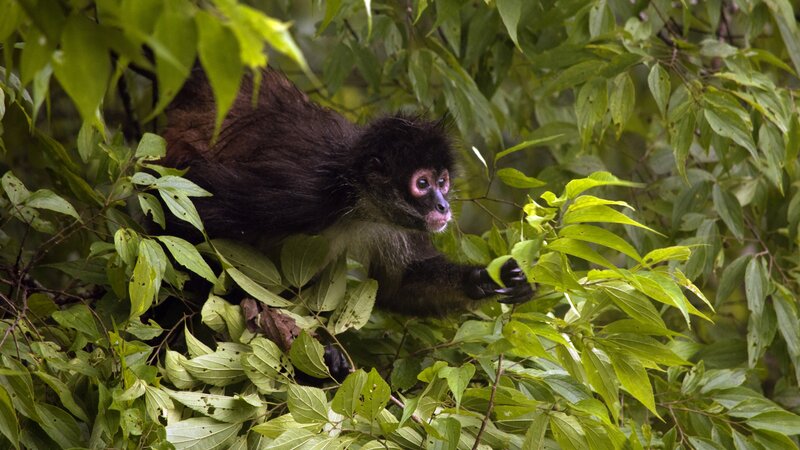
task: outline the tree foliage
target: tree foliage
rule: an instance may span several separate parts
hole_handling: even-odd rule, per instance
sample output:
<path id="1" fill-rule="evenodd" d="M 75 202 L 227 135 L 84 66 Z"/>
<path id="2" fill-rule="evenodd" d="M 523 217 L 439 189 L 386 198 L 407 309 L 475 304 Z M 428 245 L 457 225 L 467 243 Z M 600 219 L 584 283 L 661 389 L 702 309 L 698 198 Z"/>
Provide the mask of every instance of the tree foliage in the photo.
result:
<path id="1" fill-rule="evenodd" d="M 144 0 L 0 0 L 0 151 L 0 443 L 8 448 L 433 448 L 607 448 L 796 449 L 800 432 L 800 339 L 798 233 L 800 222 L 800 126 L 795 95 L 800 67 L 800 32 L 789 0 L 642 1 L 610 0 L 379 1 L 333 0 L 327 2 Z M 356 261 L 341 258 L 326 265 L 328 245 L 322 237 L 293 237 L 269 257 L 236 241 L 206 240 L 199 245 L 161 231 L 169 215 L 204 230 L 191 199 L 211 195 L 174 170 L 158 166 L 166 147 L 159 135 L 163 112 L 196 63 L 207 72 L 217 103 L 218 127 L 237 91 L 241 76 L 267 64 L 279 66 L 318 101 L 359 121 L 401 109 L 447 117 L 460 138 L 463 166 L 456 202 L 461 220 L 436 242 L 454 260 L 486 265 L 495 278 L 508 258 L 515 258 L 538 291 L 533 301 L 515 307 L 489 302 L 444 319 L 422 319 L 371 311 L 377 287 Z M 330 377 L 319 338 L 340 346 L 356 370 L 340 383 Z M 297 335 L 291 347 L 280 337 Z"/>

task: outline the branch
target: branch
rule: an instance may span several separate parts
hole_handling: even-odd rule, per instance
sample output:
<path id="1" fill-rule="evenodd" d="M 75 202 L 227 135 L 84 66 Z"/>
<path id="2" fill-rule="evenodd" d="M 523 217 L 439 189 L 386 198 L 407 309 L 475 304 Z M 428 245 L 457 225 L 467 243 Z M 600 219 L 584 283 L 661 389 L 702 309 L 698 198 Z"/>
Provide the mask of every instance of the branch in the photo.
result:
<path id="1" fill-rule="evenodd" d="M 480 438 L 485 430 L 494 405 L 494 399 L 500 378 L 503 372 L 502 365 L 504 355 L 501 353 L 498 358 L 496 375 L 492 387 L 488 403 L 487 410 L 483 419 L 479 430 L 475 437 L 475 442 L 471 450 L 477 450 L 480 443 Z"/>

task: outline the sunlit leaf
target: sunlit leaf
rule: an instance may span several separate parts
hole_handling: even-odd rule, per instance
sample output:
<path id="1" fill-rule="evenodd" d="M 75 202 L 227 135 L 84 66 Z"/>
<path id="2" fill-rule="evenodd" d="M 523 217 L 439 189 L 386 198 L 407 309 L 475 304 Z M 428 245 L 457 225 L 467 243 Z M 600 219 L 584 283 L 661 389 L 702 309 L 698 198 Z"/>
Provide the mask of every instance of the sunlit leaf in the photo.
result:
<path id="1" fill-rule="evenodd" d="M 331 375 L 323 358 L 324 348 L 319 342 L 303 330 L 293 342 L 289 351 L 289 356 L 291 361 L 295 368 L 307 374 L 317 378 L 326 378 Z"/>
<path id="2" fill-rule="evenodd" d="M 107 41 L 100 27 L 83 15 L 77 14 L 70 17 L 64 27 L 61 38 L 61 53 L 54 58 L 54 74 L 65 90 L 75 103 L 84 121 L 91 121 L 95 117 L 95 113 L 104 97 L 108 81 L 111 74 L 111 67 L 106 46 Z"/>
<path id="3" fill-rule="evenodd" d="M 670 81 L 668 72 L 659 64 L 654 64 L 648 76 L 648 85 L 662 116 L 665 116 L 670 95 Z"/>
<path id="4" fill-rule="evenodd" d="M 321 389 L 310 387 L 295 385 L 290 385 L 288 392 L 288 407 L 294 419 L 300 423 L 324 423 L 328 421 L 327 414 L 327 401 L 324 393 Z"/>

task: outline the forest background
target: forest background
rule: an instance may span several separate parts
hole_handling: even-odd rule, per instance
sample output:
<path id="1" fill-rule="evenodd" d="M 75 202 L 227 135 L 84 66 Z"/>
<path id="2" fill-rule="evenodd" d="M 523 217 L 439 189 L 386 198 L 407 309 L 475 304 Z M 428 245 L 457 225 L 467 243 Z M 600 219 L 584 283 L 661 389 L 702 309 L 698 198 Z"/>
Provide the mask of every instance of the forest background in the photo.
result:
<path id="1" fill-rule="evenodd" d="M 370 1 L 0 0 L 0 226 L 0 447 L 53 448 L 333 449 L 618 448 L 797 449 L 800 427 L 800 339 L 798 226 L 800 222 L 800 127 L 797 98 L 800 42 L 796 7 L 788 0 L 635 1 L 619 0 Z M 512 255 L 538 289 L 534 301 L 513 307 L 492 302 L 444 319 L 422 319 L 371 311 L 376 287 L 353 260 L 323 267 L 327 245 L 319 238 L 292 238 L 273 259 L 234 241 L 210 241 L 199 245 L 140 226 L 144 215 L 161 224 L 172 213 L 203 230 L 190 199 L 208 194 L 176 172 L 161 168 L 163 113 L 197 61 L 209 76 L 222 120 L 243 75 L 266 65 L 278 67 L 317 101 L 359 122 L 399 111 L 446 119 L 461 156 L 461 173 L 454 197 L 459 220 L 436 243 L 454 260 L 487 265 L 493 274 Z M 264 321 L 233 293 L 239 288 L 262 304 L 282 309 L 303 331 L 290 349 L 270 339 Z M 322 360 L 322 347 L 312 334 L 340 345 L 357 370 L 341 383 L 331 379 Z M 192 278 L 214 285 L 201 294 L 183 287 Z M 297 381 L 298 371 L 319 379 L 318 387 Z"/>

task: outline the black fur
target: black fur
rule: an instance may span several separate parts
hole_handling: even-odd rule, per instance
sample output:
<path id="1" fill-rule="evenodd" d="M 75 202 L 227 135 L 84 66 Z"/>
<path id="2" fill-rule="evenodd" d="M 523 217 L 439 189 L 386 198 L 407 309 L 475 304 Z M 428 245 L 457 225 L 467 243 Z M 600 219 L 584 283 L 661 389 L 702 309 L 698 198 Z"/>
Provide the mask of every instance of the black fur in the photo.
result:
<path id="1" fill-rule="evenodd" d="M 312 102 L 279 72 L 264 70 L 258 94 L 253 98 L 254 83 L 251 77 L 244 78 L 239 96 L 225 120 L 217 140 L 212 143 L 215 113 L 213 95 L 202 71 L 196 70 L 168 111 L 168 127 L 163 134 L 169 144 L 165 165 L 189 169 L 186 176 L 213 193 L 213 197 L 194 200 L 210 236 L 273 244 L 292 233 L 325 234 L 333 241 L 333 251 L 352 251 L 370 268 L 370 275 L 379 281 L 378 306 L 416 315 L 440 315 L 463 306 L 467 302 L 501 293 L 509 300 L 528 300 L 532 289 L 513 263 L 503 273 L 503 280 L 512 290 L 503 290 L 491 281 L 483 268 L 452 264 L 431 245 L 426 217 L 435 205 L 446 206 L 446 190 L 431 190 L 433 194 L 414 198 L 409 187 L 412 174 L 422 168 L 437 174 L 452 171 L 455 156 L 441 124 L 403 116 L 383 118 L 362 127 L 351 123 L 339 114 Z"/>

